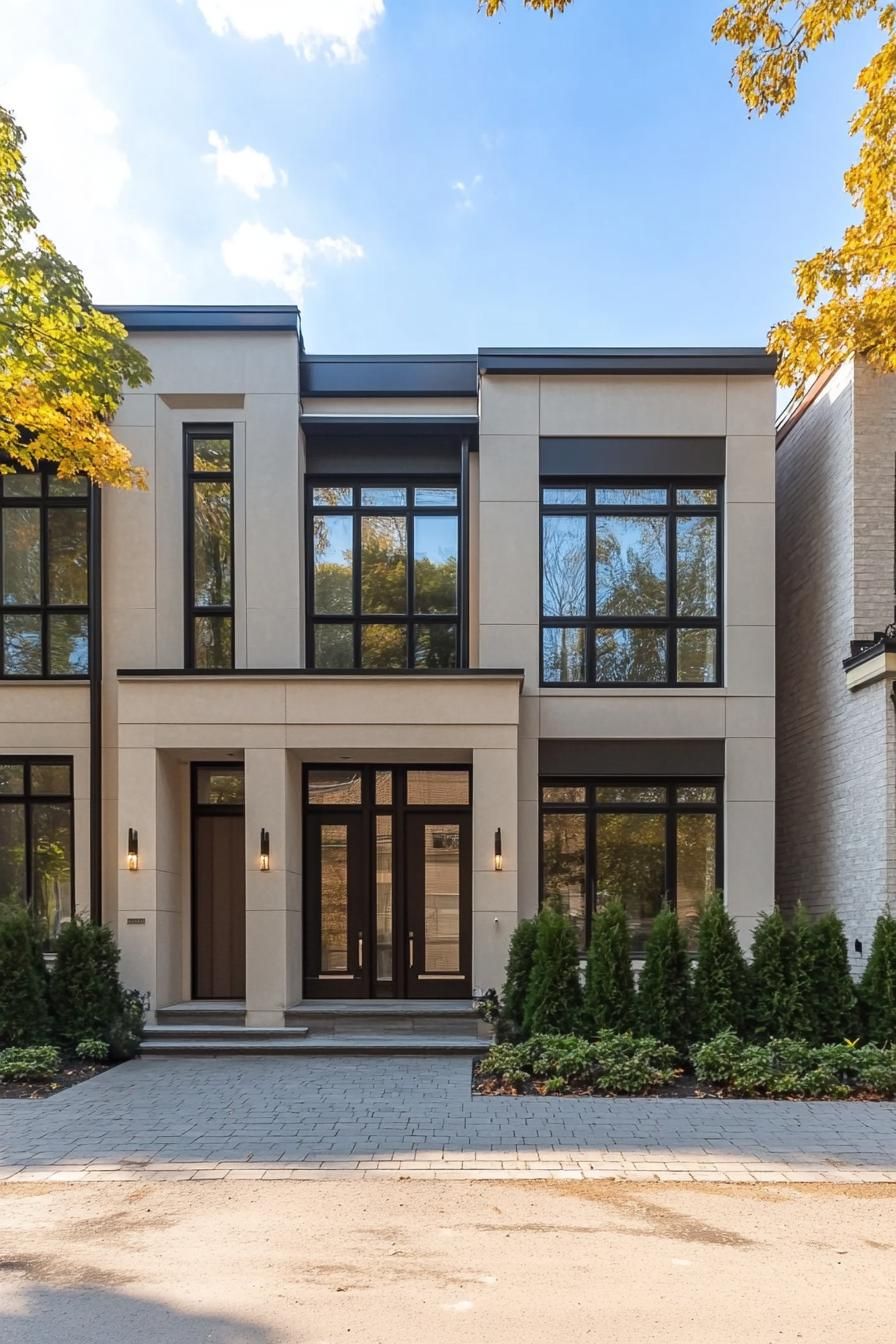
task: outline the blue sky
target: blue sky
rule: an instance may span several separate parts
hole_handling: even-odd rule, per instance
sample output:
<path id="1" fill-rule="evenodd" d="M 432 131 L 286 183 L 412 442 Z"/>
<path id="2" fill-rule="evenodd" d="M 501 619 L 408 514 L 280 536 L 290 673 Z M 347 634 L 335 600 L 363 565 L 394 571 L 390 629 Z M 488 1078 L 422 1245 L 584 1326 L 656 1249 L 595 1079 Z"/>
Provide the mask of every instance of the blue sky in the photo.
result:
<path id="1" fill-rule="evenodd" d="M 804 71 L 797 108 L 785 119 L 750 120 L 728 80 L 732 50 L 712 45 L 709 33 L 723 0 L 577 0 L 568 14 L 551 22 L 509 0 L 504 18 L 487 22 L 470 0 L 50 0 L 1 0 L 0 100 L 14 109 L 27 132 L 33 197 L 45 230 L 83 268 L 98 302 L 298 302 L 307 346 L 313 351 L 467 351 L 488 344 L 754 344 L 793 307 L 793 261 L 837 239 L 850 214 L 841 175 L 856 151 L 847 134 L 857 69 L 878 43 L 874 19 L 850 27 Z"/>

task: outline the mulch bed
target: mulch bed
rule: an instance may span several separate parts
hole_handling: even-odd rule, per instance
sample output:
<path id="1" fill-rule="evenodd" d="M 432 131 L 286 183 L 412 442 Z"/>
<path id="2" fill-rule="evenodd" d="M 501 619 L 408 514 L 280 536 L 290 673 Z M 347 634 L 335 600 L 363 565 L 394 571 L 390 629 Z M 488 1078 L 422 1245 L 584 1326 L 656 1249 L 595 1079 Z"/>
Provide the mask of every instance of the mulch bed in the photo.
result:
<path id="1" fill-rule="evenodd" d="M 78 1061 L 64 1064 L 58 1073 L 49 1081 L 40 1083 L 10 1082 L 0 1082 L 0 1100 L 37 1100 L 46 1098 L 68 1088 L 89 1080 L 115 1066 L 110 1063 L 88 1063 Z"/>

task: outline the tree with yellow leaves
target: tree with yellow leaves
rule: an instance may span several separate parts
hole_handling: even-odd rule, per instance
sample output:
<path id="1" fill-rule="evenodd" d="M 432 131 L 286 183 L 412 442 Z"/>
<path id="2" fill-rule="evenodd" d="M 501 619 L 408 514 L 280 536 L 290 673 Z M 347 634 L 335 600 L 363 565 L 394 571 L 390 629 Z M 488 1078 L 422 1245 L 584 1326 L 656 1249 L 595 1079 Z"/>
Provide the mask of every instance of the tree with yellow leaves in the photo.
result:
<path id="1" fill-rule="evenodd" d="M 152 371 L 142 355 L 127 344 L 125 327 L 113 317 L 94 308 L 80 269 L 59 254 L 51 241 L 38 232 L 38 222 L 30 204 L 24 172 L 24 133 L 7 110 L 0 106 L 0 472 L 18 467 L 32 470 L 40 460 L 55 463 L 61 478 L 84 474 L 98 484 L 126 487 L 145 485 L 143 472 L 133 467 L 128 449 L 117 441 L 108 425 L 120 402 L 123 384 L 134 388 L 150 380 Z"/>
<path id="2" fill-rule="evenodd" d="M 711 31 L 714 41 L 727 41 L 739 48 L 732 77 L 750 113 L 764 115 L 773 109 L 784 116 L 796 100 L 798 75 L 812 52 L 833 39 L 842 24 L 875 14 L 883 35 L 881 47 L 859 74 L 856 83 L 865 100 L 850 122 L 850 133 L 862 139 L 857 159 L 844 176 L 845 187 L 860 218 L 846 229 L 841 242 L 797 263 L 794 273 L 800 306 L 794 316 L 772 327 L 768 348 L 779 355 L 779 380 L 799 393 L 813 377 L 852 354 L 863 356 L 880 371 L 896 371 L 896 5 L 888 0 L 735 0 L 717 19 Z M 526 6 L 550 14 L 562 12 L 573 0 L 522 0 Z M 481 6 L 490 16 L 502 9 L 503 0 L 485 0 Z"/>

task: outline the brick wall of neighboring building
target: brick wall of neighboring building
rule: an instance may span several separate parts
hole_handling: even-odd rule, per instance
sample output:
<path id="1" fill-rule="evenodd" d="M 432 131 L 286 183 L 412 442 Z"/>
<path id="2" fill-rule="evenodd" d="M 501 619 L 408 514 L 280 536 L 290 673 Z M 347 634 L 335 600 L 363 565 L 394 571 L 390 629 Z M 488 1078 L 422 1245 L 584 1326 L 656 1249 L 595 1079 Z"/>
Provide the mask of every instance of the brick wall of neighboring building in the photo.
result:
<path id="1" fill-rule="evenodd" d="M 896 378 L 883 379 L 850 362 L 835 374 L 781 443 L 777 453 L 778 695 L 778 792 L 776 882 L 779 904 L 790 910 L 800 898 L 815 914 L 835 908 L 844 920 L 855 971 L 862 970 L 877 913 L 896 887 L 896 734 L 888 688 L 883 682 L 849 693 L 842 665 L 854 638 L 866 638 L 892 618 L 894 571 L 894 451 L 896 447 Z M 863 957 L 854 952 L 855 938 L 864 943 Z"/>
<path id="2" fill-rule="evenodd" d="M 865 363 L 857 360 L 854 377 L 854 519 L 855 541 L 854 589 L 854 638 L 867 638 L 894 619 L 894 555 L 896 551 L 896 506 L 896 376 L 876 373 Z"/>

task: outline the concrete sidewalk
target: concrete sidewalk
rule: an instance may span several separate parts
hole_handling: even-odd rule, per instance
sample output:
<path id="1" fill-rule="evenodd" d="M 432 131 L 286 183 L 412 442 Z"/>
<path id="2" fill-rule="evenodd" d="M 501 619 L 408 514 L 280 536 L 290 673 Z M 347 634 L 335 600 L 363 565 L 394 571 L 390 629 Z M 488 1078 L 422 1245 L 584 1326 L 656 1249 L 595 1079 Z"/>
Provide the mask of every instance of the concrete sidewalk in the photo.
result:
<path id="1" fill-rule="evenodd" d="M 470 1061 L 416 1057 L 258 1058 L 149 1059 L 133 1061 L 44 1101 L 0 1101 L 0 1181 L 319 1179 L 624 1179 L 653 1182 L 896 1182 L 896 1104 L 882 1103 L 483 1097 L 472 1095 Z"/>

